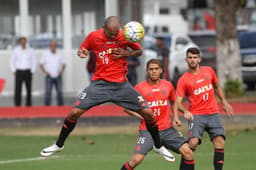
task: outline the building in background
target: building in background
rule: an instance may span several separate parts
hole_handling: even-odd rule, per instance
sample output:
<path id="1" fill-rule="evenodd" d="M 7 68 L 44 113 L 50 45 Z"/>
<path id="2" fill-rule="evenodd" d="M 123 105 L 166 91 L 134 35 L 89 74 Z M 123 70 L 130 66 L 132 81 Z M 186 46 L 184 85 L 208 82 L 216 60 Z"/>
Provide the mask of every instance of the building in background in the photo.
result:
<path id="1" fill-rule="evenodd" d="M 49 42 L 46 41 L 53 38 L 59 41 L 59 47 L 63 47 L 63 43 L 65 38 L 65 30 L 71 33 L 72 47 L 76 48 L 88 33 L 101 27 L 103 22 L 107 16 L 114 15 L 121 15 L 123 23 L 132 20 L 141 20 L 141 9 L 140 9 L 142 0 L 68 0 L 43 0 L 45 1 L 37 0 L 0 0 L 0 48 L 5 49 L 14 45 L 14 41 L 8 43 L 6 39 L 15 39 L 15 37 L 26 36 L 30 41 L 31 46 L 40 49 L 48 47 Z"/>
<path id="2" fill-rule="evenodd" d="M 187 9 L 185 13 L 187 20 L 189 24 L 189 30 L 191 31 L 206 30 L 214 30 L 215 28 L 215 23 L 214 4 L 214 0 L 191 0 L 186 2 L 188 2 L 188 4 Z M 237 24 L 239 29 L 254 29 L 256 26 L 256 0 L 241 0 L 244 2 L 241 6 L 240 10 L 238 10 L 237 15 Z"/>
<path id="3" fill-rule="evenodd" d="M 48 48 L 49 42 L 54 38 L 57 42 L 59 48 L 63 51 L 67 61 L 67 68 L 65 73 L 63 76 L 64 83 L 63 91 L 64 93 L 77 94 L 83 87 L 89 83 L 87 77 L 84 67 L 88 60 L 82 60 L 76 57 L 76 50 L 84 39 L 88 33 L 101 27 L 106 17 L 114 15 L 118 15 L 122 17 L 122 22 L 124 23 L 131 20 L 136 20 L 141 21 L 142 16 L 142 12 L 141 8 L 142 0 L 53 0 L 0 0 L 0 56 L 1 60 L 0 65 L 1 68 L 0 77 L 7 80 L 6 87 L 2 94 L 3 95 L 12 95 L 14 87 L 13 76 L 9 70 L 8 65 L 12 48 L 16 45 L 16 40 L 21 36 L 28 37 L 29 45 L 36 49 L 36 54 L 39 59 L 43 51 Z M 44 90 L 43 85 L 43 75 L 38 69 L 34 75 L 35 82 L 33 85 L 33 95 L 42 95 Z"/>

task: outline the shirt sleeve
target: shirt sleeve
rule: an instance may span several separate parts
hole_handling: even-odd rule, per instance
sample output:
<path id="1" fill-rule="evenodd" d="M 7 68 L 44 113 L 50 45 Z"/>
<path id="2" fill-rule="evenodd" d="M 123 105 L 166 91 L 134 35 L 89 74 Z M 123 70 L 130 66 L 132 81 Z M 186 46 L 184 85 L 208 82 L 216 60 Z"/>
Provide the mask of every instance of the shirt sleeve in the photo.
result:
<path id="1" fill-rule="evenodd" d="M 169 84 L 170 88 L 169 99 L 171 101 L 175 101 L 176 96 L 175 95 L 175 90 L 172 84 L 171 83 Z"/>
<path id="2" fill-rule="evenodd" d="M 218 79 L 216 74 L 214 70 L 210 67 L 209 66 L 212 76 L 212 82 L 213 84 L 217 84 L 218 83 Z"/>
<path id="3" fill-rule="evenodd" d="M 186 87 L 185 89 L 185 84 L 183 80 L 184 79 L 179 79 L 177 85 L 176 92 L 176 96 L 182 97 L 182 99 L 185 95 Z"/>
<path id="4" fill-rule="evenodd" d="M 60 52 L 61 62 L 61 64 L 65 65 L 66 63 L 66 58 L 62 52 Z"/>
<path id="5" fill-rule="evenodd" d="M 84 48 L 88 50 L 92 50 L 92 46 L 93 46 L 92 42 L 93 36 L 91 32 L 85 39 L 84 41 L 80 46 L 80 48 Z"/>
<path id="6" fill-rule="evenodd" d="M 135 85 L 134 88 L 135 90 L 139 91 L 139 85 Z"/>

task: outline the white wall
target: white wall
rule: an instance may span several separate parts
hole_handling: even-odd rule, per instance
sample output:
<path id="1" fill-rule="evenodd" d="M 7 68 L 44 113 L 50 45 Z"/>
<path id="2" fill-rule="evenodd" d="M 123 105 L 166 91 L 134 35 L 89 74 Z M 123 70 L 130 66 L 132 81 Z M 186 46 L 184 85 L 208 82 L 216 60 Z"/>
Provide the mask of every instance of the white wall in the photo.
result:
<path id="1" fill-rule="evenodd" d="M 183 10 L 187 5 L 187 1 L 173 0 L 168 0 L 170 1 L 164 0 L 145 0 L 143 6 L 144 13 L 143 16 L 143 24 L 148 27 L 148 34 L 158 33 L 162 33 L 163 32 L 158 30 L 160 30 L 164 27 L 168 28 L 170 34 L 171 33 L 187 33 L 188 31 L 188 23 L 184 19 L 180 12 L 182 8 Z M 168 9 L 170 13 L 166 14 L 160 14 L 160 9 Z M 157 33 L 154 31 L 156 26 L 158 29 Z"/>

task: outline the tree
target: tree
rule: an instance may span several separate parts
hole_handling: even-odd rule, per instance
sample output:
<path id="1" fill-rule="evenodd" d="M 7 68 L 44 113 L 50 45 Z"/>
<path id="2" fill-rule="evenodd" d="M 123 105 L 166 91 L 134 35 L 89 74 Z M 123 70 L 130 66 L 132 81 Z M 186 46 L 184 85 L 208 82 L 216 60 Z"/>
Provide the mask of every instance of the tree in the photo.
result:
<path id="1" fill-rule="evenodd" d="M 215 8 L 216 28 L 216 32 L 217 40 L 216 44 L 217 48 L 217 67 L 220 84 L 223 87 L 226 82 L 231 81 L 238 81 L 242 83 L 241 59 L 240 52 L 239 43 L 237 37 L 237 30 L 236 13 L 239 8 L 244 4 L 246 0 L 215 0 Z"/>

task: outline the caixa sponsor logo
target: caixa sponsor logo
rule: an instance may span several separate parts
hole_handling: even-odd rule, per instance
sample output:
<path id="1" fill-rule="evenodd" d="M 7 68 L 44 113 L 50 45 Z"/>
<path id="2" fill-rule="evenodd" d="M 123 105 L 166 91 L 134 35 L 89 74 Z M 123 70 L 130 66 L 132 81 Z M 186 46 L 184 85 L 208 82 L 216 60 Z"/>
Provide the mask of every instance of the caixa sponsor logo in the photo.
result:
<path id="1" fill-rule="evenodd" d="M 168 101 L 166 100 L 155 100 L 157 101 L 148 102 L 149 107 L 154 107 L 163 106 L 167 106 L 168 105 Z"/>
<path id="2" fill-rule="evenodd" d="M 101 59 L 102 58 L 107 54 L 112 54 L 114 49 L 116 48 L 110 48 L 105 51 L 100 52 L 98 55 Z"/>
<path id="3" fill-rule="evenodd" d="M 210 85 L 206 85 L 195 90 L 194 91 L 194 95 L 198 95 L 207 91 L 210 91 L 212 88 L 212 84 L 208 84 Z"/>

